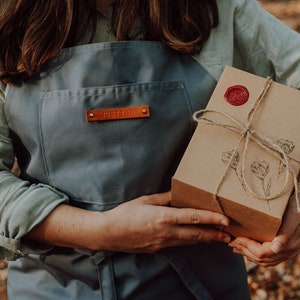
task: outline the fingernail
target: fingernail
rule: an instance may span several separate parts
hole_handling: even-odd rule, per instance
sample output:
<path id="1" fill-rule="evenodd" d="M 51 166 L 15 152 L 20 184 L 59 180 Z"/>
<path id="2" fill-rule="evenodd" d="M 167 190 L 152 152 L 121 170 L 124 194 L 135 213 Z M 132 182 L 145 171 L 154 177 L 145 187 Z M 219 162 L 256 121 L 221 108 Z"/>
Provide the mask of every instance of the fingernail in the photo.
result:
<path id="1" fill-rule="evenodd" d="M 282 250 L 282 246 L 280 242 L 276 240 L 275 239 L 271 246 L 271 250 L 275 253 L 277 254 L 278 253 Z"/>
<path id="2" fill-rule="evenodd" d="M 228 221 L 224 219 L 221 219 L 220 223 L 222 224 L 220 225 L 227 226 L 228 226 Z"/>

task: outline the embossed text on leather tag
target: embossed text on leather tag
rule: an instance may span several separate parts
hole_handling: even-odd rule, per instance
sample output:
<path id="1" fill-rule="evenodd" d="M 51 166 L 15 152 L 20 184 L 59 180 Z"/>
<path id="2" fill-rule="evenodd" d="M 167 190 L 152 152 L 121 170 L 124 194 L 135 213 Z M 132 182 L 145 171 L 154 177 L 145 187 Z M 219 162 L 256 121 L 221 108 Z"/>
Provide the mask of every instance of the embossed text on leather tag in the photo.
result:
<path id="1" fill-rule="evenodd" d="M 124 119 L 128 119 L 145 118 L 150 117 L 150 109 L 148 105 L 143 105 L 145 106 L 130 107 L 122 108 L 111 108 L 107 109 L 91 110 L 87 110 L 86 113 L 86 119 L 88 122 L 103 121 L 120 120 Z"/>

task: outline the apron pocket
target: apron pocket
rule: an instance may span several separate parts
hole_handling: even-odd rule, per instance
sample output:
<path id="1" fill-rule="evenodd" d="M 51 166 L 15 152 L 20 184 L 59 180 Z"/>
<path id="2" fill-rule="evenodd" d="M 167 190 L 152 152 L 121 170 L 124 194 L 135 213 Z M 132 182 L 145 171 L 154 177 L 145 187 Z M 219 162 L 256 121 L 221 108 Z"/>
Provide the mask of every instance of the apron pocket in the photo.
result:
<path id="1" fill-rule="evenodd" d="M 45 92 L 41 95 L 40 118 L 40 131 L 44 160 L 50 184 L 66 193 L 75 200 L 94 205 L 93 209 L 102 210 L 110 209 L 120 203 L 145 194 L 159 192 L 163 186 L 168 187 L 171 177 L 188 143 L 193 131 L 192 111 L 183 82 L 179 81 L 172 82 L 157 82 L 86 88 Z M 91 122 L 86 122 L 86 111 L 95 110 L 138 107 L 136 106 L 148 105 L 150 109 L 150 118 L 145 118 Z"/>

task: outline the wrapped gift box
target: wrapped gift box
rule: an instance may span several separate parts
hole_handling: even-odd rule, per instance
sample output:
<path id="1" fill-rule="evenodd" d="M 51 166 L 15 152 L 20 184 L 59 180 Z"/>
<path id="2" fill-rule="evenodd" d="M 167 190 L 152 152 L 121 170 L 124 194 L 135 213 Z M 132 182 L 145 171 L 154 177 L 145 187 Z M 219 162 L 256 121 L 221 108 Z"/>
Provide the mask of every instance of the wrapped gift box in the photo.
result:
<path id="1" fill-rule="evenodd" d="M 270 241 L 275 237 L 281 224 L 286 207 L 290 197 L 294 190 L 300 167 L 300 91 L 252 74 L 230 67 L 225 67 L 224 71 L 205 110 L 195 114 L 198 124 L 195 132 L 176 172 L 172 180 L 172 205 L 178 207 L 191 207 L 225 213 L 231 220 L 231 224 L 226 230 L 234 236 L 245 236 L 260 241 Z"/>

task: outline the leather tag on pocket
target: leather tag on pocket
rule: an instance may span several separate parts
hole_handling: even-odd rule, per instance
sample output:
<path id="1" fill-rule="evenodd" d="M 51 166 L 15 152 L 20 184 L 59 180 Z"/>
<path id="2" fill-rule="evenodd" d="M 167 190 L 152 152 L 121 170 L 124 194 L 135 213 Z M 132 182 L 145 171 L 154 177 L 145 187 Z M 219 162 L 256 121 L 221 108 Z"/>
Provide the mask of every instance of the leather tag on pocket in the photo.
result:
<path id="1" fill-rule="evenodd" d="M 127 119 L 146 118 L 150 117 L 150 108 L 147 104 L 143 106 L 132 107 L 120 108 L 114 108 L 95 110 L 87 110 L 86 113 L 86 119 L 88 122 L 105 121 L 118 120 Z"/>

